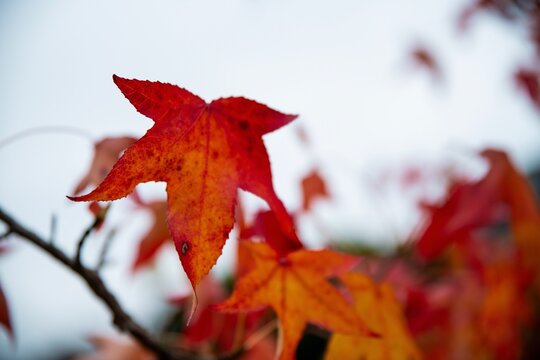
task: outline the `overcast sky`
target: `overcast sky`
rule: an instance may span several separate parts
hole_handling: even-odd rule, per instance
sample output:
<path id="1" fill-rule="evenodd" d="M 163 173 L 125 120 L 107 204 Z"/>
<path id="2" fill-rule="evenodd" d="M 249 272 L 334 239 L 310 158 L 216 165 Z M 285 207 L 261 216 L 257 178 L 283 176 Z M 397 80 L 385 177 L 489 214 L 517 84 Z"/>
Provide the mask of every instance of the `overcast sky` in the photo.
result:
<path id="1" fill-rule="evenodd" d="M 227 0 L 201 1 L 6 1 L 0 1 L 0 140 L 20 131 L 43 126 L 69 126 L 81 129 L 97 140 L 105 136 L 126 135 L 141 136 L 153 123 L 136 112 L 111 81 L 112 74 L 130 78 L 157 80 L 181 85 L 209 101 L 220 96 L 243 95 L 289 113 L 296 113 L 315 145 L 311 153 L 297 143 L 294 124 L 265 137 L 272 161 L 275 187 L 291 211 L 299 207 L 298 180 L 317 163 L 330 183 L 334 201 L 318 208 L 319 217 L 332 234 L 389 242 L 407 236 L 418 219 L 412 197 L 390 185 L 382 194 L 374 190 L 384 174 L 396 174 L 412 165 L 435 169 L 450 161 L 461 160 L 486 145 L 506 148 L 523 168 L 534 164 L 540 151 L 540 118 L 524 96 L 519 96 L 511 77 L 516 66 L 529 63 L 533 52 L 525 40 L 526 34 L 489 16 L 478 16 L 466 35 L 456 31 L 456 19 L 465 2 L 420 0 L 398 1 Z M 13 241 L 12 252 L 0 259 L 0 281 L 10 302 L 17 341 L 14 348 L 0 330 L 0 359 L 55 358 L 59 352 L 80 349 L 88 335 L 112 331 L 108 313 L 75 277 L 44 255 L 21 241 Z M 87 167 L 92 155 L 92 142 L 66 133 L 30 137 L 0 148 L 0 206 L 47 237 L 52 213 L 58 216 L 57 245 L 72 254 L 79 234 L 91 220 L 84 205 L 71 203 L 65 199 Z M 156 268 L 131 278 L 126 271 L 139 235 L 148 227 L 149 215 L 134 211 L 127 201 L 114 206 L 110 224 L 122 224 L 121 233 L 110 252 L 114 262 L 104 275 L 127 309 L 145 324 L 152 324 L 167 293 L 185 290 L 185 278 L 173 250 L 161 255 Z M 418 42 L 427 46 L 440 61 L 444 79 L 440 83 L 410 64 L 409 53 Z M 307 219 L 300 224 L 307 244 L 317 246 L 321 237 Z M 103 233 L 89 243 L 85 259 L 91 264 L 103 240 Z M 163 197 L 163 186 L 153 185 L 141 189 L 146 198 Z M 223 273 L 234 260 L 229 251 L 219 265 Z M 251 198 L 252 209 L 260 204 Z"/>

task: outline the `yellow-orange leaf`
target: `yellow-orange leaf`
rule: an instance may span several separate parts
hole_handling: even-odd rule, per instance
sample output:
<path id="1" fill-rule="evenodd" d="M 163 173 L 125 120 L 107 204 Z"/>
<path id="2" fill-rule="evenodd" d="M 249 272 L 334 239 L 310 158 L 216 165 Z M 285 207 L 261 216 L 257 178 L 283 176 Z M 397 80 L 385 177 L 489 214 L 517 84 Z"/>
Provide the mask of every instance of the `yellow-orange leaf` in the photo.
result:
<path id="1" fill-rule="evenodd" d="M 397 301 L 390 286 L 385 283 L 378 285 L 374 284 L 369 278 L 359 273 L 348 273 L 339 277 L 353 296 L 357 315 L 363 319 L 369 328 L 379 334 L 380 338 L 372 338 L 346 335 L 338 333 L 333 335 L 327 349 L 325 360 L 412 360 L 421 359 L 421 355 L 409 333 L 400 305 Z"/>

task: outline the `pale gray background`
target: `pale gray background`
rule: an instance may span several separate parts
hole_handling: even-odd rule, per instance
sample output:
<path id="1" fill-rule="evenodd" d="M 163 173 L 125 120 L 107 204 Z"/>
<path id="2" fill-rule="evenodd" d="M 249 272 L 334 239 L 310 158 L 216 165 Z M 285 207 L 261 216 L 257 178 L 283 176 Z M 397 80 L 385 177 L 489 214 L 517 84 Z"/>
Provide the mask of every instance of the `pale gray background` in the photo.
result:
<path id="1" fill-rule="evenodd" d="M 414 206 L 418 193 L 404 191 L 398 184 L 399 173 L 411 165 L 434 171 L 451 162 L 478 171 L 477 162 L 467 160 L 472 152 L 487 145 L 505 147 L 523 167 L 534 165 L 540 150 L 540 118 L 531 104 L 517 92 L 511 76 L 516 65 L 528 63 L 534 51 L 526 41 L 526 33 L 486 15 L 478 16 L 467 34 L 457 32 L 455 20 L 466 1 L 411 0 L 407 1 L 217 0 L 209 1 L 0 1 L 0 140 L 25 129 L 53 125 L 77 126 L 96 137 L 128 134 L 141 136 L 152 123 L 138 114 L 114 86 L 111 75 L 178 83 L 208 100 L 227 95 L 245 95 L 283 111 L 297 113 L 315 144 L 314 156 L 298 145 L 293 125 L 267 136 L 277 191 L 292 211 L 299 206 L 298 180 L 317 160 L 329 181 L 335 200 L 319 206 L 316 214 L 330 233 L 337 237 L 361 237 L 387 245 L 407 237 L 419 219 Z M 15 359 L 57 358 L 61 353 L 83 349 L 87 335 L 112 332 L 109 315 L 77 278 L 27 243 L 13 239 L 10 253 L 0 259 L 0 280 L 10 304 L 17 343 L 10 345 L 4 332 L 0 330 L 0 358 Z M 72 254 L 80 232 L 92 220 L 84 205 L 71 203 L 65 199 L 87 167 L 93 151 L 89 142 L 68 134 L 34 136 L 0 148 L 0 206 L 46 237 L 52 213 L 59 215 L 57 244 Z M 149 216 L 125 201 L 114 206 L 107 228 L 89 242 L 85 260 L 92 263 L 108 228 L 122 223 L 121 232 L 110 253 L 115 263 L 105 270 L 105 279 L 131 314 L 150 327 L 163 310 L 164 297 L 173 292 L 187 291 L 185 278 L 173 249 L 161 254 L 157 267 L 133 277 L 127 271 L 138 238 L 148 225 Z M 437 84 L 426 72 L 414 70 L 407 55 L 417 42 L 426 43 L 440 60 L 445 80 Z M 299 225 L 309 246 L 320 246 L 322 236 L 307 217 Z M 163 197 L 163 185 L 150 185 L 142 188 L 143 197 Z M 230 269 L 234 260 L 230 245 L 219 265 L 220 275 Z M 443 189 L 435 175 L 429 187 L 435 195 Z M 261 204 L 250 197 L 251 210 Z"/>

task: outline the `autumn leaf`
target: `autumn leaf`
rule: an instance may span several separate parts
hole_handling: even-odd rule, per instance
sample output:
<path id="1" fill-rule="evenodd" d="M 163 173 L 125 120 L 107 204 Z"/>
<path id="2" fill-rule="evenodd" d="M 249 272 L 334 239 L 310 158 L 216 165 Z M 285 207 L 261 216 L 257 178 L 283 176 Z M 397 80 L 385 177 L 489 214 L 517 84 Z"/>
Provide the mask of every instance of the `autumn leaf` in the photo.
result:
<path id="1" fill-rule="evenodd" d="M 278 220 L 273 211 L 267 211 L 259 211 L 256 215 L 253 223 L 242 231 L 240 235 L 242 239 L 249 239 L 257 236 L 262 238 L 269 245 L 280 254 L 284 254 L 298 249 L 295 242 L 292 241 L 281 229 L 279 225 Z"/>
<path id="2" fill-rule="evenodd" d="M 487 149 L 482 152 L 482 156 L 488 160 L 492 168 L 497 169 L 503 174 L 500 181 L 501 191 L 504 201 L 510 209 L 510 220 L 514 241 L 523 259 L 523 263 L 527 268 L 533 269 L 539 274 L 540 266 L 537 256 L 540 250 L 540 210 L 534 189 L 527 179 L 512 163 L 509 158 L 504 152 L 493 149 Z"/>
<path id="3" fill-rule="evenodd" d="M 478 181 L 455 181 L 449 189 L 447 197 L 439 204 L 435 204 L 424 208 L 428 211 L 428 220 L 421 230 L 417 246 L 420 255 L 427 259 L 437 256 L 447 247 L 453 243 L 466 241 L 470 239 L 474 230 L 493 223 L 501 219 L 503 211 L 502 207 L 507 198 L 507 194 L 503 184 L 508 168 L 504 161 L 496 161 L 488 159 L 489 169 L 486 175 Z M 484 158 L 489 154 L 502 154 L 495 150 L 487 150 L 482 153 Z"/>
<path id="4" fill-rule="evenodd" d="M 356 258 L 327 250 L 314 251 L 300 250 L 284 255 L 279 255 L 266 244 L 259 244 L 243 240 L 239 245 L 251 252 L 256 265 L 252 271 L 238 279 L 234 291 L 229 299 L 217 307 L 219 310 L 236 312 L 260 309 L 266 306 L 271 306 L 279 318 L 281 325 L 283 344 L 280 359 L 294 359 L 296 347 L 308 322 L 348 334 L 373 335 L 359 318 L 355 316 L 353 308 L 343 297 L 338 290 L 328 283 L 326 278 L 337 275 L 351 268 L 357 262 Z"/>
<path id="5" fill-rule="evenodd" d="M 409 333 L 400 305 L 396 299 L 390 286 L 385 283 L 378 285 L 374 284 L 367 276 L 359 273 L 347 273 L 339 277 L 353 296 L 356 314 L 363 319 L 369 328 L 378 333 L 381 337 L 373 338 L 347 335 L 335 333 L 329 342 L 325 358 L 327 360 L 345 360 L 349 359 L 382 360 L 421 359 L 421 355 Z"/>
<path id="6" fill-rule="evenodd" d="M 86 175 L 79 181 L 74 190 L 74 194 L 78 194 L 91 185 L 95 186 L 102 182 L 105 177 L 110 171 L 118 159 L 121 153 L 128 147 L 134 143 L 136 139 L 132 137 L 125 136 L 123 137 L 110 137 L 102 139 L 94 144 L 94 155 L 89 169 Z"/>
<path id="7" fill-rule="evenodd" d="M 491 181 L 488 177 L 476 183 L 464 182 L 455 182 L 449 190 L 447 198 L 440 204 L 435 204 L 423 207 L 428 213 L 428 219 L 420 233 L 419 239 L 417 243 L 417 250 L 422 257 L 429 259 L 437 256 L 450 245 L 458 242 L 467 241 L 475 228 L 489 224 L 494 216 L 493 210 L 500 194 L 497 190 L 499 180 L 495 179 L 494 187 L 488 186 Z"/>
<path id="8" fill-rule="evenodd" d="M 532 69 L 521 68 L 516 71 L 514 75 L 514 79 L 516 84 L 528 97 L 533 104 L 538 109 L 540 109 L 540 74 Z"/>
<path id="9" fill-rule="evenodd" d="M 0 325 L 2 325 L 6 330 L 12 340 L 14 335 L 13 332 L 9 311 L 7 300 L 1 286 L 0 287 Z"/>
<path id="10" fill-rule="evenodd" d="M 316 169 L 311 171 L 308 175 L 301 180 L 301 184 L 303 204 L 302 207 L 304 211 L 309 211 L 312 206 L 314 201 L 319 198 L 329 198 L 329 193 L 324 180 Z"/>
<path id="11" fill-rule="evenodd" d="M 479 307 L 478 330 L 483 341 L 494 355 L 494 359 L 517 359 L 521 357 L 521 337 L 520 330 L 533 318 L 532 308 L 527 296 L 527 287 L 530 277 L 518 264 L 506 262 L 500 262 L 486 267 L 484 272 L 485 294 Z"/>
<path id="12" fill-rule="evenodd" d="M 152 181 L 163 181 L 167 183 L 167 223 L 181 261 L 192 284 L 196 284 L 207 274 L 218 258 L 234 222 L 234 209 L 237 189 L 241 188 L 263 198 L 276 214 L 281 227 L 298 248 L 302 246 L 296 235 L 293 223 L 273 188 L 270 164 L 262 136 L 291 122 L 297 116 L 283 114 L 257 102 L 240 97 L 221 98 L 208 103 L 186 90 L 171 84 L 156 82 L 124 79 L 114 75 L 113 80 L 127 98 L 140 113 L 154 120 L 155 124 L 143 137 L 126 150 L 102 183 L 88 195 L 71 198 L 76 201 L 115 200 L 126 196 L 140 183 Z"/>

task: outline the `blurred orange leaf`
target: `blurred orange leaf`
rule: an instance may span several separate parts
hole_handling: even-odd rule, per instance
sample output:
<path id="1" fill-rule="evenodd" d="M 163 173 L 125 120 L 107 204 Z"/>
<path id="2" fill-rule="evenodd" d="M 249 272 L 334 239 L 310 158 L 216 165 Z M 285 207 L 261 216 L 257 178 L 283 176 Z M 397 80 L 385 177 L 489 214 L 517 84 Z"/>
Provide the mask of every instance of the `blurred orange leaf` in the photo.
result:
<path id="1" fill-rule="evenodd" d="M 218 305 L 219 310 L 236 312 L 253 310 L 271 306 L 277 314 L 281 324 L 283 345 L 280 359 L 294 359 L 296 347 L 308 322 L 348 334 L 368 335 L 372 334 L 362 320 L 355 316 L 354 310 L 337 290 L 325 278 L 347 271 L 357 262 L 356 258 L 326 250 L 316 251 L 300 250 L 281 256 L 274 251 L 267 245 L 244 241 L 239 244 L 252 253 L 256 265 L 252 271 L 239 279 L 230 298 L 222 304 Z"/>
<path id="2" fill-rule="evenodd" d="M 329 193 L 326 186 L 326 183 L 317 170 L 312 170 L 307 176 L 302 179 L 301 184 L 302 193 L 303 199 L 303 204 L 302 206 L 304 211 L 309 211 L 312 206 L 314 201 L 319 198 L 329 198 Z"/>
<path id="3" fill-rule="evenodd" d="M 380 338 L 373 338 L 347 335 L 335 333 L 329 341 L 325 358 L 327 360 L 354 360 L 358 359 L 371 360 L 380 360 L 421 359 L 422 357 L 410 334 L 400 305 L 394 295 L 390 285 L 386 284 L 376 285 L 365 275 L 358 273 L 346 273 L 339 277 L 353 297 L 356 314 L 365 321 L 368 327 L 380 335 Z"/>

